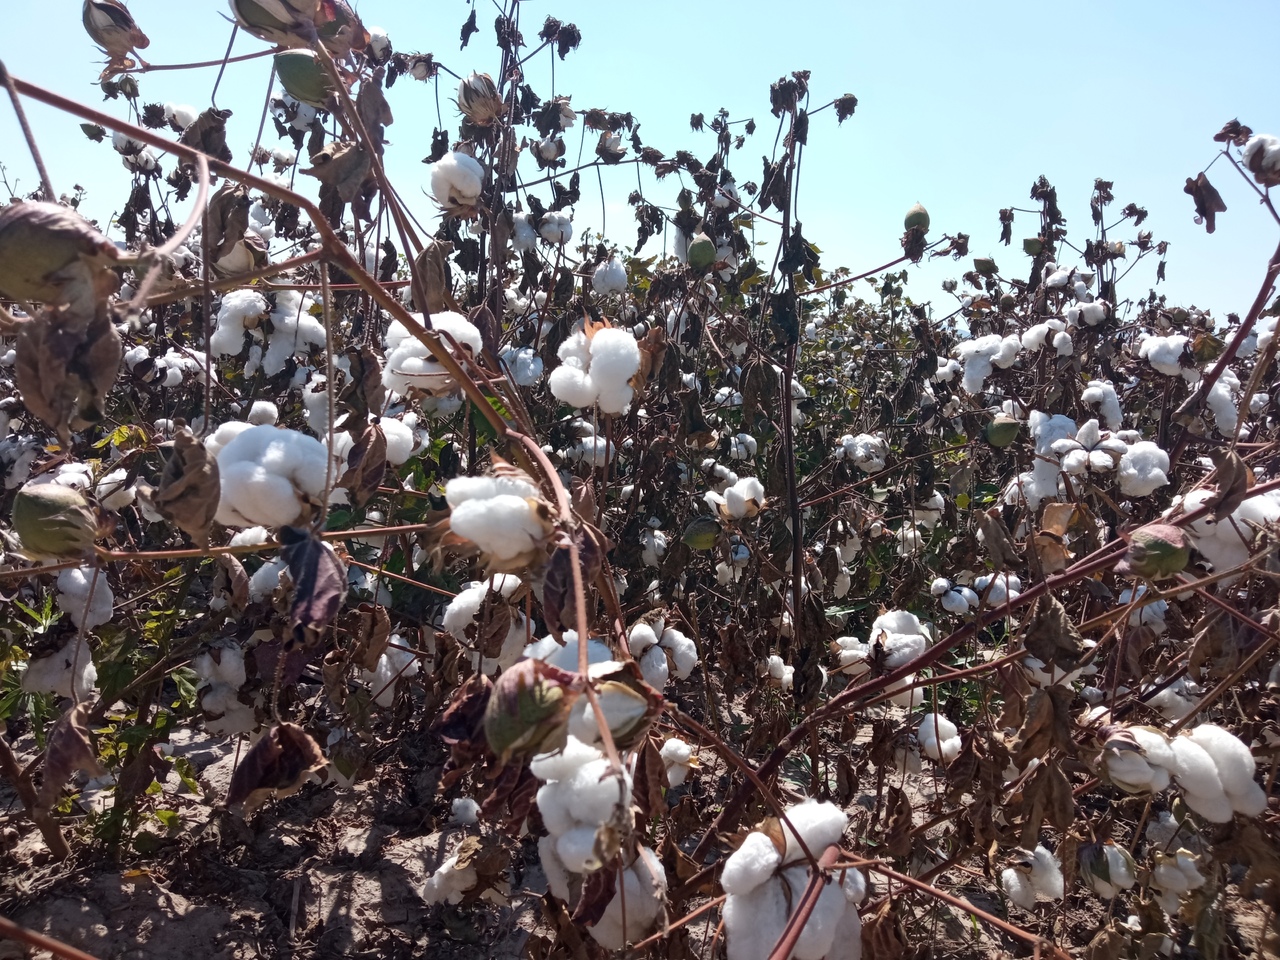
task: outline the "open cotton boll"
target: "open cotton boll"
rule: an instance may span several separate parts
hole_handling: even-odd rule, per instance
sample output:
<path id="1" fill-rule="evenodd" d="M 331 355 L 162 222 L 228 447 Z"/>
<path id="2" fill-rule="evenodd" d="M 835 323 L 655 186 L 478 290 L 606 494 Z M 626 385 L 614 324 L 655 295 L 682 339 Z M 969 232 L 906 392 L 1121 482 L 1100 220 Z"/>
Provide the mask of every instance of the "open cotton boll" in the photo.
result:
<path id="1" fill-rule="evenodd" d="M 495 604 L 510 600 L 523 585 L 519 577 L 508 574 L 499 574 L 487 580 L 470 584 L 453 598 L 444 611 L 442 625 L 447 632 L 461 641 L 470 643 L 486 598 Z M 484 657 L 480 668 L 482 672 L 489 673 L 509 668 L 523 656 L 528 632 L 528 620 L 518 609 L 510 608 L 508 629 L 496 658 Z M 476 661 L 477 654 L 472 656 L 472 663 Z"/>
<path id="2" fill-rule="evenodd" d="M 621 293 L 627 289 L 627 274 L 625 265 L 619 257 L 615 255 L 597 266 L 592 277 L 592 287 L 596 293 L 602 296 L 608 296 Z"/>
<path id="3" fill-rule="evenodd" d="M 427 879 L 423 887 L 422 896 L 423 901 L 428 904 L 445 903 L 455 904 L 461 902 L 465 894 L 477 883 L 478 878 L 475 866 L 458 867 L 458 859 L 455 854 L 443 862 L 438 870 Z"/>
<path id="4" fill-rule="evenodd" d="M 737 850 L 726 860 L 721 875 L 721 885 L 726 894 L 745 894 L 755 889 L 773 876 L 781 865 L 782 858 L 773 842 L 766 834 L 754 831 L 749 833 Z"/>
<path id="5" fill-rule="evenodd" d="M 1184 792 L 1184 799 L 1191 808 L 1213 822 L 1228 822 L 1232 819 L 1233 809 L 1227 797 L 1213 759 L 1205 749 L 1187 736 L 1178 736 L 1171 741 L 1174 757 L 1173 775 Z"/>
<path id="6" fill-rule="evenodd" d="M 1280 138 L 1264 134 L 1255 134 L 1247 142 L 1242 153 L 1243 165 L 1252 173 L 1256 182 L 1264 186 L 1274 186 L 1280 184 Z"/>
<path id="7" fill-rule="evenodd" d="M 214 685 L 222 684 L 237 690 L 245 684 L 247 677 L 243 650 L 237 642 L 230 640 L 221 640 L 213 642 L 208 649 L 201 653 L 192 660 L 191 668 L 200 680 L 201 684 Z"/>
<path id="8" fill-rule="evenodd" d="M 1182 361 L 1190 341 L 1186 335 L 1175 334 L 1167 336 L 1155 335 L 1145 337 L 1139 348 L 1139 358 L 1147 361 L 1153 369 L 1167 376 L 1182 376 L 1190 381 L 1199 380 L 1199 373 L 1194 367 L 1183 366 Z"/>
<path id="9" fill-rule="evenodd" d="M 1146 496 L 1169 482 L 1167 472 L 1171 466 L 1168 454 L 1156 443 L 1144 440 L 1130 444 L 1125 453 L 1121 456 L 1118 473 L 1118 479 L 1121 492 L 1127 496 Z"/>
<path id="10" fill-rule="evenodd" d="M 457 382 L 421 341 L 409 334 L 407 329 L 396 320 L 389 328 L 385 339 L 386 361 L 382 374 L 384 387 L 403 397 L 414 391 L 431 396 L 453 393 L 458 387 Z M 431 315 L 431 326 L 437 333 L 449 335 L 440 337 L 444 346 L 456 355 L 458 349 L 478 356 L 483 351 L 483 341 L 480 332 L 467 318 L 456 312 L 442 311 Z M 414 314 L 414 319 L 422 322 L 421 314 Z M 449 337 L 458 344 L 457 349 L 449 341 Z"/>
<path id="11" fill-rule="evenodd" d="M 1008 867 L 1001 872 L 1001 886 L 1005 893 L 1013 903 L 1025 910 L 1030 910 L 1034 909 L 1037 897 L 1035 889 L 1032 885 L 1029 876 L 1023 874 L 1013 867 Z"/>
<path id="12" fill-rule="evenodd" d="M 648 848 L 640 847 L 635 861 L 622 872 L 620 887 L 600 918 L 588 931 L 594 940 L 607 950 L 620 950 L 652 933 L 661 913 L 667 890 L 667 878 L 664 869 L 654 852 Z"/>
<path id="13" fill-rule="evenodd" d="M 658 567 L 668 548 L 668 541 L 665 533 L 659 530 L 647 528 L 642 530 L 640 536 L 642 552 L 641 556 L 642 562 L 651 567 Z"/>
<path id="14" fill-rule="evenodd" d="M 1257 816 L 1263 813 L 1267 806 L 1267 796 L 1255 780 L 1256 762 L 1249 747 L 1225 729 L 1211 724 L 1203 724 L 1185 733 L 1187 737 L 1203 747 L 1215 763 L 1222 786 L 1234 810 L 1247 816 Z"/>
<path id="15" fill-rule="evenodd" d="M 541 380 L 544 369 L 544 363 L 532 347 L 526 346 L 508 348 L 501 353 L 501 361 L 506 364 L 511 373 L 511 378 L 518 386 L 529 387 L 535 385 Z"/>
<path id="16" fill-rule="evenodd" d="M 432 166 L 431 177 L 431 190 L 437 201 L 448 215 L 460 216 L 466 214 L 478 204 L 483 187 L 484 169 L 474 157 L 458 151 L 450 151 Z"/>
<path id="17" fill-rule="evenodd" d="M 1102 380 L 1093 380 L 1088 382 L 1086 388 L 1081 394 L 1081 402 L 1088 405 L 1096 405 L 1109 430 L 1115 431 L 1120 430 L 1123 425 L 1123 415 L 1117 392 L 1114 386 L 1110 381 Z"/>
<path id="18" fill-rule="evenodd" d="M 580 408 L 598 405 L 603 413 L 618 415 L 626 413 L 635 394 L 628 382 L 639 371 L 640 355 L 638 343 L 629 331 L 616 328 L 599 329 L 590 339 L 583 331 L 574 332 L 559 348 L 558 355 L 562 362 L 550 375 L 548 382 L 553 394 L 564 403 Z"/>
<path id="19" fill-rule="evenodd" d="M 215 519 L 225 526 L 258 526 L 276 527 L 294 523 L 301 517 L 306 503 L 316 501 L 323 496 L 329 464 L 327 448 L 313 437 L 269 425 L 259 425 L 239 432 L 217 454 L 221 486 L 221 495 Z"/>
<path id="20" fill-rule="evenodd" d="M 73 624 L 86 630 L 91 630 L 111 621 L 114 595 L 108 583 L 105 572 L 99 572 L 95 578 L 93 568 L 83 567 L 63 569 L 59 574 L 57 580 L 58 593 L 57 600 L 58 607 L 66 614 Z"/>
<path id="21" fill-rule="evenodd" d="M 782 825 L 787 847 L 782 862 L 788 864 L 804 857 L 804 852 L 797 838 L 801 839 L 816 859 L 827 847 L 838 843 L 848 825 L 848 817 L 839 807 L 832 803 L 810 799 L 786 808 L 787 822 Z"/>
<path id="22" fill-rule="evenodd" d="M 858 469 L 865 473 L 881 472 L 885 467 L 889 452 L 889 444 L 885 438 L 874 434 L 862 434 L 856 435 L 846 434 L 839 439 L 834 450 L 835 459 L 850 459 Z"/>
<path id="23" fill-rule="evenodd" d="M 567 244 L 572 239 L 573 233 L 572 219 L 569 215 L 553 212 L 546 216 L 538 231 L 543 240 L 550 244 L 557 245 Z"/>
<path id="24" fill-rule="evenodd" d="M 830 881 L 823 887 L 811 913 L 802 928 L 791 955 L 796 960 L 823 960 L 831 950 L 839 924 L 849 906 L 841 884 Z M 798 904 L 808 884 L 810 874 L 806 864 L 785 869 L 783 879 L 789 885 L 791 903 Z"/>
<path id="25" fill-rule="evenodd" d="M 917 731 L 917 737 L 924 755 L 936 761 L 948 764 L 959 755 L 962 744 L 957 727 L 947 718 L 939 714 L 929 713 L 922 718 Z"/>
<path id="26" fill-rule="evenodd" d="M 566 780 L 572 777 L 576 771 L 588 763 L 601 759 L 603 755 L 600 750 L 569 735 L 564 748 L 557 752 L 538 754 L 530 763 L 530 772 L 537 778 L 545 782 L 552 782 Z"/>
<path id="27" fill-rule="evenodd" d="M 789 890 L 779 876 L 744 892 L 729 895 L 724 903 L 723 916 L 729 960 L 768 960 L 777 941 L 783 933 L 789 916 L 787 895 Z"/>
<path id="28" fill-rule="evenodd" d="M 477 823 L 480 810 L 480 803 L 469 797 L 457 797 L 452 800 L 451 807 L 451 812 L 454 820 L 465 825 L 473 825 Z"/>
<path id="29" fill-rule="evenodd" d="M 211 352 L 216 356 L 237 356 L 243 351 L 245 344 L 245 331 L 258 325 L 270 311 L 268 301 L 259 293 L 249 289 L 239 289 L 224 293 L 215 322 L 215 329 L 209 341 Z"/>
<path id="30" fill-rule="evenodd" d="M 753 516 L 762 508 L 766 498 L 763 484 L 755 477 L 744 477 L 724 490 L 724 506 L 730 518 L 738 519 Z"/>
<path id="31" fill-rule="evenodd" d="M 378 706 L 387 707 L 393 704 L 400 681 L 419 673 L 420 665 L 413 651 L 402 648 L 405 640 L 397 635 L 393 635 L 386 650 L 379 659 L 373 671 L 362 671 L 362 679 L 368 684 Z"/>
<path id="32" fill-rule="evenodd" d="M 326 341 L 326 332 L 323 323 L 311 312 L 317 303 L 313 298 L 298 291 L 284 290 L 277 295 L 276 306 L 270 316 L 272 328 L 267 340 L 267 347 L 262 359 L 262 372 L 269 377 L 275 376 L 282 372 L 290 359 L 299 353 L 307 353 L 311 346 L 324 348 Z"/>
<path id="33" fill-rule="evenodd" d="M 685 781 L 690 770 L 696 763 L 692 746 L 679 738 L 671 737 L 664 742 L 659 752 L 663 762 L 669 786 L 673 788 L 681 786 Z"/>
<path id="34" fill-rule="evenodd" d="M 286 569 L 284 561 L 278 557 L 267 561 L 249 578 L 249 593 L 251 602 L 257 603 L 267 599 L 280 585 L 281 576 Z"/>
<path id="35" fill-rule="evenodd" d="M 524 650 L 524 657 L 540 660 L 558 668 L 570 671 L 576 671 L 578 667 L 579 650 L 577 633 L 573 630 L 567 630 L 563 632 L 565 643 L 561 644 L 552 636 L 545 637 L 526 646 Z M 611 650 L 603 641 L 597 638 L 591 638 L 588 642 L 588 664 L 593 665 L 614 662 Z"/>
<path id="36" fill-rule="evenodd" d="M 78 636 L 73 636 L 57 651 L 44 657 L 27 661 L 21 683 L 22 690 L 29 693 L 47 693 L 80 701 L 89 699 L 95 688 L 98 675 L 88 643 Z"/>

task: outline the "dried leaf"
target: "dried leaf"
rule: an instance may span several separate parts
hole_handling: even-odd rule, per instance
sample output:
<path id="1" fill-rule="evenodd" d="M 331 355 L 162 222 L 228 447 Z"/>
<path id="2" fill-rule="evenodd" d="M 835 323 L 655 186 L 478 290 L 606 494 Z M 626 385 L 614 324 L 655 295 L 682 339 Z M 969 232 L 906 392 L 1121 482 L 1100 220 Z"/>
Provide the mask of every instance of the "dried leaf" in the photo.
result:
<path id="1" fill-rule="evenodd" d="M 211 263 L 215 264 L 229 254 L 238 243 L 242 241 L 248 228 L 249 212 L 251 204 L 248 186 L 227 180 L 211 197 L 205 218 L 207 240 Z"/>
<path id="2" fill-rule="evenodd" d="M 194 148 L 212 158 L 230 163 L 234 157 L 227 145 L 227 121 L 232 115 L 232 111 L 210 107 L 199 114 L 196 119 L 183 130 L 178 140 L 180 144 Z M 191 162 L 184 162 L 179 166 L 190 173 L 196 165 Z"/>
<path id="3" fill-rule="evenodd" d="M 369 424 L 352 446 L 347 458 L 347 468 L 337 485 L 350 491 L 350 500 L 355 507 L 362 507 L 376 493 L 386 473 L 387 465 L 387 444 L 384 431 L 376 424 Z"/>
<path id="4" fill-rule="evenodd" d="M 588 874 L 585 879 L 581 894 L 571 916 L 572 920 L 587 926 L 593 925 L 601 919 L 617 892 L 618 869 L 616 865 L 606 865 L 605 867 Z"/>
<path id="5" fill-rule="evenodd" d="M 413 287 L 415 309 L 423 309 L 417 302 L 417 290 L 421 289 L 426 300 L 426 311 L 431 314 L 448 311 L 459 312 L 460 308 L 452 293 L 451 271 L 448 258 L 455 248 L 451 242 L 430 238 L 414 261 L 413 268 L 415 283 Z"/>
<path id="6" fill-rule="evenodd" d="M 1046 665 L 1045 669 L 1063 673 L 1076 669 L 1085 652 L 1082 637 L 1075 625 L 1069 618 L 1063 604 L 1050 594 L 1036 600 L 1033 616 L 1027 621 L 1023 643 L 1025 650 Z"/>
<path id="7" fill-rule="evenodd" d="M 306 643 L 309 631 L 320 631 L 334 620 L 347 593 L 346 569 L 331 546 L 317 537 L 309 530 L 287 526 L 281 528 L 278 536 L 283 546 L 281 552 L 294 585 L 293 595 L 290 608 L 290 623 L 295 643 Z"/>
<path id="8" fill-rule="evenodd" d="M 1203 222 L 1208 233 L 1212 234 L 1216 228 L 1216 214 L 1228 210 L 1220 195 L 1202 171 L 1194 178 L 1187 178 L 1183 191 L 1193 198 L 1198 223 Z"/>
<path id="9" fill-rule="evenodd" d="M 1248 496 L 1248 492 L 1255 482 L 1253 472 L 1234 449 L 1220 449 L 1213 450 L 1210 455 L 1215 467 L 1216 492 L 1206 502 L 1212 509 L 1212 515 L 1215 521 L 1220 521 L 1231 514 Z"/>
<path id="10" fill-rule="evenodd" d="M 352 660 L 366 670 L 373 671 L 385 650 L 389 640 L 391 629 L 390 615 L 384 606 L 367 603 L 361 603 L 357 608 L 344 615 L 342 626 L 356 640 L 352 654 Z"/>
<path id="11" fill-rule="evenodd" d="M 890 786 L 888 792 L 887 813 L 890 818 L 882 844 L 881 849 L 884 856 L 894 858 L 904 857 L 910 854 L 912 847 L 912 807 L 905 791 L 896 786 Z"/>
<path id="12" fill-rule="evenodd" d="M 220 477 L 217 462 L 188 428 L 183 427 L 177 434 L 161 475 L 159 487 L 150 493 L 150 501 L 159 514 L 189 535 L 199 547 L 207 547 L 209 532 L 219 505 L 220 495 Z"/>
<path id="13" fill-rule="evenodd" d="M 371 347 L 366 344 L 359 348 L 348 349 L 346 355 L 350 365 L 348 376 L 336 400 L 343 413 L 336 421 L 335 427 L 351 434 L 354 439 L 360 436 L 367 426 L 371 413 L 381 413 L 385 403 L 385 387 L 382 380 L 382 367 Z"/>
<path id="14" fill-rule="evenodd" d="M 1015 737 L 1011 750 L 1014 764 L 1022 769 L 1034 758 L 1043 758 L 1051 749 L 1058 748 L 1069 754 L 1075 752 L 1071 734 L 1070 704 L 1075 692 L 1071 688 L 1055 686 L 1036 690 L 1027 701 L 1025 718 Z"/>
<path id="15" fill-rule="evenodd" d="M 322 196 L 326 187 L 337 193 L 342 200 L 349 203 L 358 196 L 365 180 L 370 175 L 371 158 L 362 146 L 350 141 L 331 141 L 320 151 L 310 157 L 311 167 L 298 172 L 314 177 L 322 183 Z"/>
<path id="16" fill-rule="evenodd" d="M 26 408 L 56 431 L 64 445 L 69 443 L 71 432 L 100 422 L 105 415 L 106 397 L 117 378 L 123 351 L 119 333 L 103 311 L 87 323 L 65 310 L 60 312 L 48 311 L 21 324 L 16 349 L 15 380 Z"/>
<path id="17" fill-rule="evenodd" d="M 214 559 L 220 569 L 221 575 L 226 579 L 226 590 L 229 607 L 235 613 L 243 612 L 247 606 L 250 598 L 249 589 L 249 578 L 239 559 L 230 554 L 218 554 Z"/>
<path id="18" fill-rule="evenodd" d="M 862 955 L 875 960 L 900 960 L 908 954 L 908 943 L 898 911 L 897 901 L 892 897 L 888 897 L 876 912 L 863 919 L 861 932 L 862 946 Z"/>
<path id="19" fill-rule="evenodd" d="M 983 540 L 983 544 L 989 555 L 996 570 L 1012 569 L 1020 563 L 1021 559 L 1011 536 L 997 509 L 986 511 L 976 511 L 976 518 Z"/>
<path id="20" fill-rule="evenodd" d="M 287 797 L 297 792 L 311 774 L 325 768 L 326 761 L 318 745 L 302 727 L 291 723 L 283 723 L 269 729 L 241 760 L 231 779 L 226 803 L 229 809 L 247 818 L 270 797 Z"/>
<path id="21" fill-rule="evenodd" d="M 645 740 L 644 744 L 638 751 L 633 789 L 633 799 L 641 814 L 646 820 L 665 813 L 667 806 L 663 792 L 668 786 L 665 766 L 655 742 L 651 738 Z"/>
<path id="22" fill-rule="evenodd" d="M 48 737 L 43 780 L 39 794 L 39 806 L 47 810 L 54 805 L 63 786 L 77 771 L 83 770 L 94 776 L 101 776 L 107 772 L 99 762 L 89 738 L 87 723 L 90 704 L 85 701 L 70 708 L 54 725 Z"/>

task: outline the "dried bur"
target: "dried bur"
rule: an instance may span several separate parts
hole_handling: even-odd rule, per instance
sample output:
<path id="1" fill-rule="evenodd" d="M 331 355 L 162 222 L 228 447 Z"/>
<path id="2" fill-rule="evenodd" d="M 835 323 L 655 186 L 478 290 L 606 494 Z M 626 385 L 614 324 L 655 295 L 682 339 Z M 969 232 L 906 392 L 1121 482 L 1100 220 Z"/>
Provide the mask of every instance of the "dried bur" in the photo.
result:
<path id="1" fill-rule="evenodd" d="M 161 516 L 187 534 L 196 545 L 203 548 L 208 545 L 209 533 L 220 502 L 220 476 L 216 460 L 186 426 L 182 425 L 173 441 L 161 446 L 170 448 L 157 488 L 139 486 L 139 495 L 148 501 Z"/>
<path id="2" fill-rule="evenodd" d="M 301 726 L 286 722 L 270 728 L 244 756 L 232 777 L 227 796 L 227 808 L 247 818 L 271 797 L 284 798 L 298 792 L 309 777 L 326 766 L 326 761 L 317 743 Z"/>
<path id="3" fill-rule="evenodd" d="M 25 303 L 43 303 L 47 307 L 18 326 L 15 379 L 27 408 L 57 432 L 63 444 L 69 443 L 71 431 L 102 421 L 106 396 L 116 379 L 123 351 L 120 338 L 110 320 L 106 299 L 118 288 L 119 279 L 112 268 L 122 261 L 115 247 L 78 214 L 55 203 L 14 203 L 0 211 L 0 294 Z"/>
<path id="4" fill-rule="evenodd" d="M 38 798 L 38 806 L 46 811 L 55 805 L 63 785 L 78 771 L 84 771 L 95 777 L 104 775 L 106 771 L 99 762 L 90 740 L 87 723 L 89 704 L 85 702 L 75 705 L 62 715 L 50 731 L 44 765 L 44 775 Z"/>

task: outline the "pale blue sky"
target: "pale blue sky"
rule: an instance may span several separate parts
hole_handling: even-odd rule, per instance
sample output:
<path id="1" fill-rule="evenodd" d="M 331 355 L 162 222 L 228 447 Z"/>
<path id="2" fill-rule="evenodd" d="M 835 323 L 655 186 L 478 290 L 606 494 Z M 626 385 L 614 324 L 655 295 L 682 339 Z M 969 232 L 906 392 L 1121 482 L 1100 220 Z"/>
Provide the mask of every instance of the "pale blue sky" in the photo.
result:
<path id="1" fill-rule="evenodd" d="M 713 133 L 691 134 L 687 117 L 726 107 L 734 120 L 754 116 L 759 128 L 734 167 L 740 180 L 759 179 L 761 154 L 771 153 L 775 123 L 768 110 L 768 84 L 793 69 L 811 69 L 814 106 L 846 91 L 859 96 L 857 114 L 838 128 L 831 110 L 814 118 L 803 166 L 799 214 L 807 236 L 824 250 L 823 265 L 867 269 L 896 256 L 903 212 L 918 199 L 929 207 L 935 231 L 967 231 L 974 255 L 993 254 L 1006 274 L 1026 274 L 1017 240 L 1034 232 L 1028 215 L 1014 223 L 1014 248 L 998 246 L 998 208 L 1028 205 L 1028 187 L 1042 173 L 1054 183 L 1078 244 L 1092 234 L 1087 203 L 1094 177 L 1115 180 L 1116 211 L 1130 200 L 1148 208 L 1155 237 L 1171 241 L 1167 282 L 1160 287 L 1174 303 L 1210 306 L 1218 316 L 1248 308 L 1278 232 L 1238 176 L 1221 162 L 1210 174 L 1229 207 L 1212 238 L 1196 225 L 1182 184 L 1215 156 L 1211 134 L 1236 115 L 1259 132 L 1280 133 L 1273 46 L 1280 29 L 1280 2 L 1089 2 L 1055 5 L 1019 2 L 880 4 L 741 1 L 730 5 L 654 0 L 632 5 L 566 0 L 523 5 L 524 35 L 532 41 L 548 12 L 582 28 L 583 44 L 555 67 L 555 92 L 572 93 L 574 106 L 632 111 L 641 122 L 643 139 L 669 154 L 681 146 L 704 158 L 712 151 Z M 0 52 L 13 74 L 97 105 L 95 51 L 79 23 L 80 0 L 6 4 L 6 33 Z M 408 0 L 360 0 L 364 22 L 386 27 L 398 51 L 430 51 L 455 72 L 496 69 L 492 3 L 479 9 L 480 32 L 460 54 L 457 35 L 468 4 Z M 31 115 L 58 191 L 78 181 L 90 189 L 89 215 L 104 217 L 122 201 L 128 177 L 110 147 L 85 141 L 76 121 L 32 104 Z M 158 63 L 212 59 L 222 55 L 229 35 L 222 0 L 132 0 L 130 7 L 152 40 L 146 59 Z M 390 130 L 389 172 L 422 220 L 433 218 L 432 204 L 420 192 L 436 107 L 431 87 L 404 79 L 388 93 L 397 120 Z M 257 127 L 270 61 L 258 60 L 229 66 L 218 102 L 236 109 L 229 142 L 242 164 Z M 142 76 L 143 99 L 207 105 L 215 70 Z M 604 171 L 610 233 L 621 244 L 635 241 L 625 201 L 636 174 L 630 167 Z M 6 103 L 0 103 L 0 159 L 28 190 L 36 178 Z M 908 293 L 946 305 L 937 283 L 963 266 L 947 262 L 913 275 Z M 575 219 L 579 230 L 599 224 L 601 206 L 590 174 Z M 529 65 L 528 82 L 544 98 L 552 92 L 550 59 L 544 55 Z M 452 123 L 452 82 L 440 89 L 446 122 Z M 235 53 L 263 46 L 241 34 Z M 1130 297 L 1146 292 L 1141 282 L 1126 287 Z M 104 106 L 123 115 L 122 101 Z"/>

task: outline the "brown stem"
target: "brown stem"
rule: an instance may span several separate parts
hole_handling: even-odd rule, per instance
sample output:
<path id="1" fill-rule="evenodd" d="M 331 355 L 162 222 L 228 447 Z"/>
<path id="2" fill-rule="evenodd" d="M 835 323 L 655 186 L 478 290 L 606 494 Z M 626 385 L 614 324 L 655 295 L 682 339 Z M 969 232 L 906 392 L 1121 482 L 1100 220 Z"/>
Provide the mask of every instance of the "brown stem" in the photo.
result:
<path id="1" fill-rule="evenodd" d="M 62 960 L 99 960 L 94 956 L 62 942 L 32 930 L 23 927 L 0 915 L 0 937 L 24 943 L 36 948 L 47 951 Z"/>

